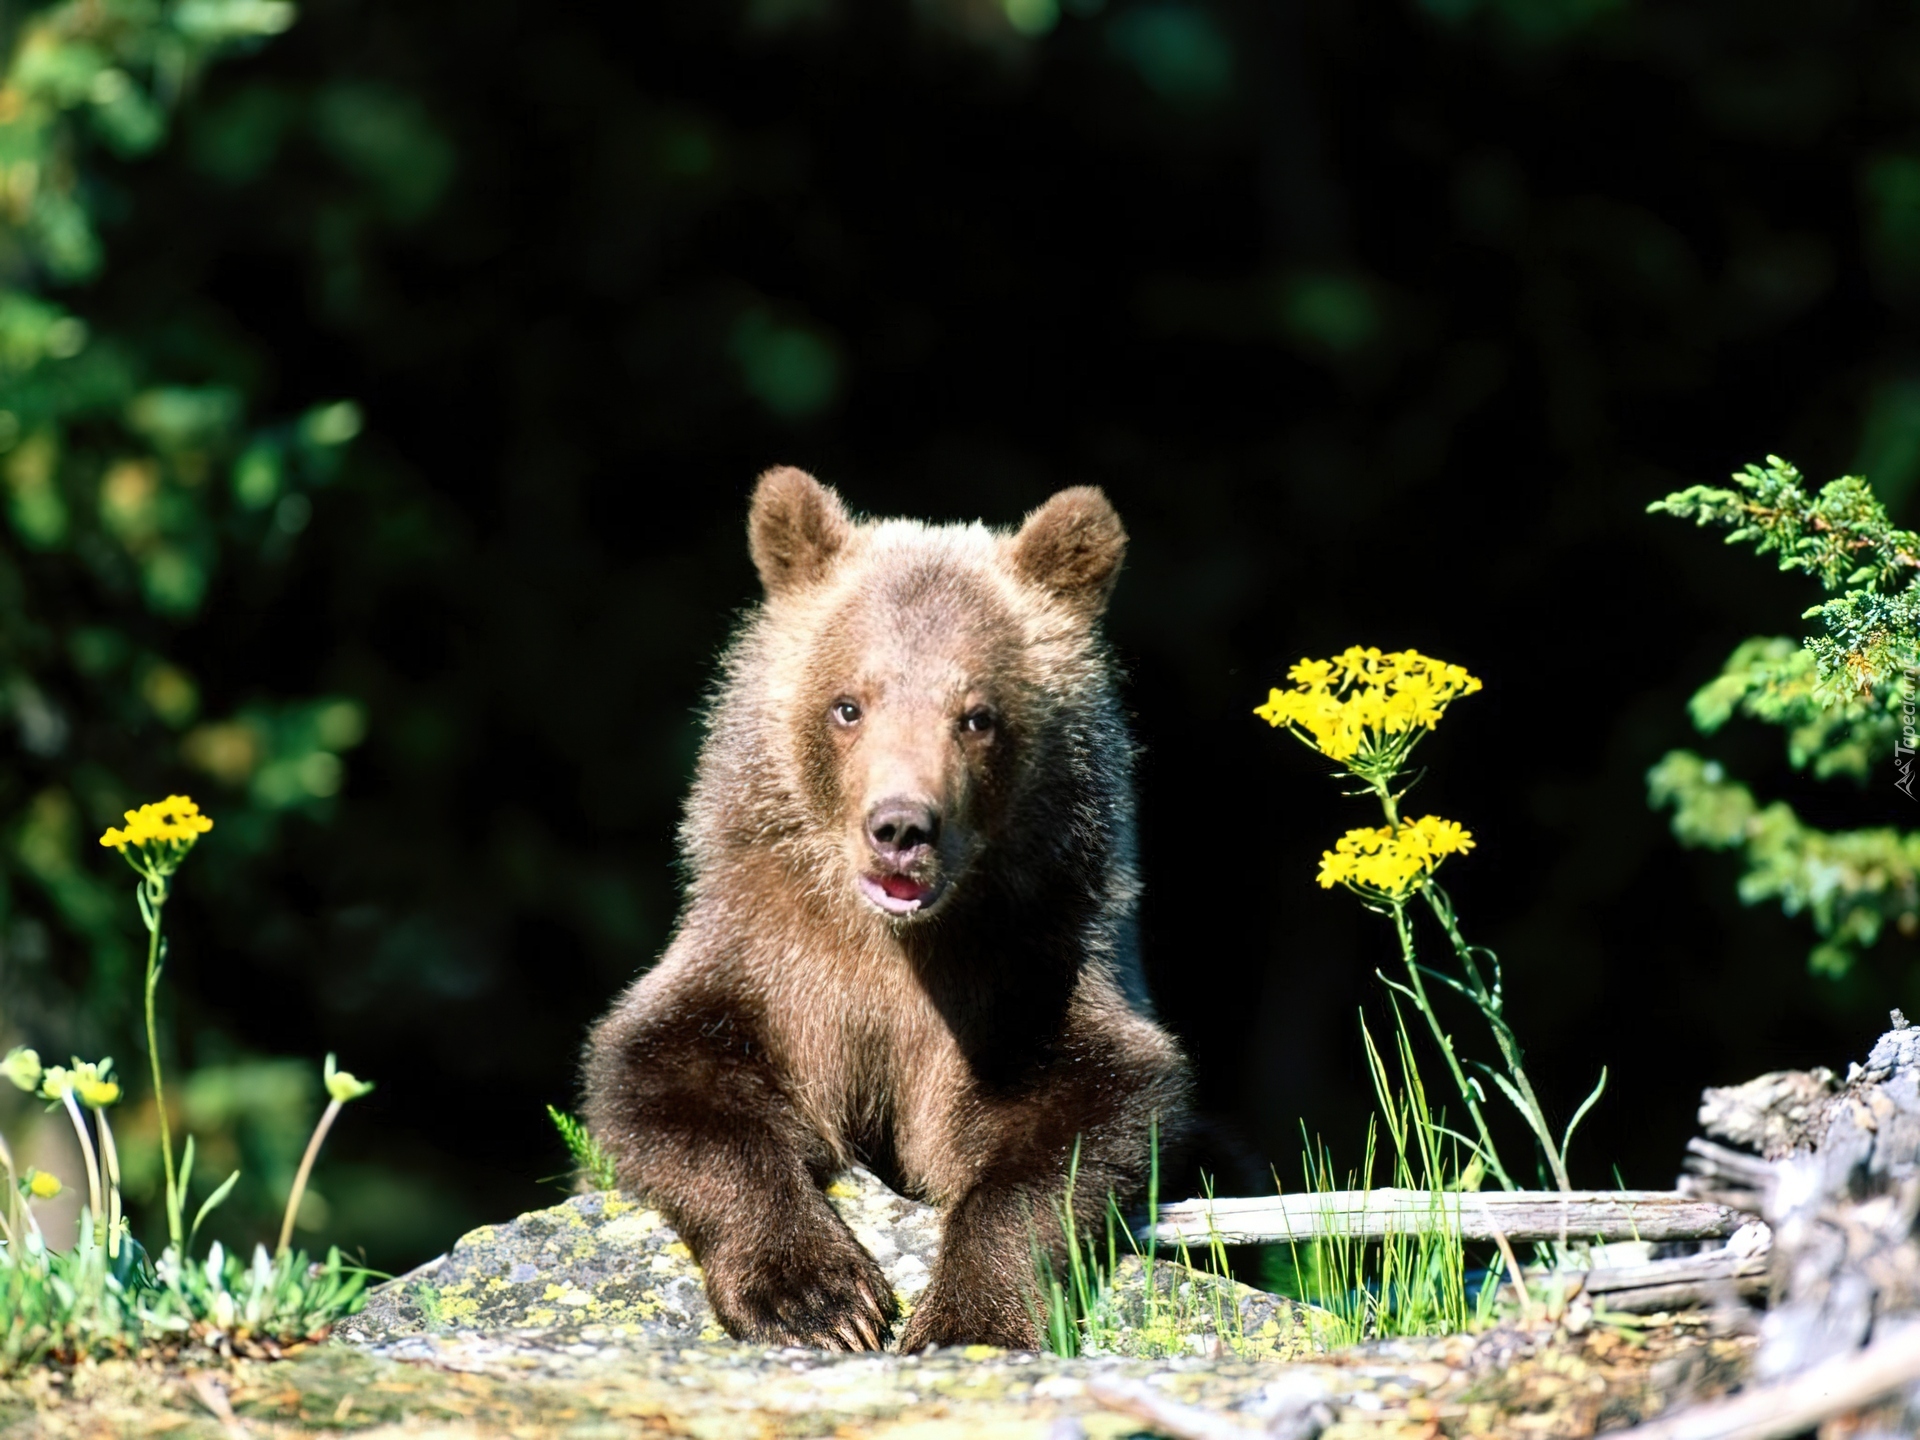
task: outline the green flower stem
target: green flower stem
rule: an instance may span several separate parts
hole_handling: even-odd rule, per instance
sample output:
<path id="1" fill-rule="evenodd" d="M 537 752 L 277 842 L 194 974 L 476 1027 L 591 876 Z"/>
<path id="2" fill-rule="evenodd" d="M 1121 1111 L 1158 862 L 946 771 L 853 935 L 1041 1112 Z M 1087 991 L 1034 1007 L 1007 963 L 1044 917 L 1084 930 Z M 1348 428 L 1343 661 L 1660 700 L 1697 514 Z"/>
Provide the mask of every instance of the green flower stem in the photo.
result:
<path id="1" fill-rule="evenodd" d="M 173 1246 L 184 1253 L 180 1195 L 177 1186 L 157 1036 L 155 998 L 160 974 L 161 910 L 167 898 L 167 882 L 149 869 L 137 889 L 141 913 L 149 931 L 149 944 L 145 978 L 145 1022 L 165 1179 L 165 1199 L 169 1238 Z"/>
<path id="2" fill-rule="evenodd" d="M 1504 1059 L 1508 1074 L 1523 1103 L 1518 1107 L 1538 1139 L 1558 1188 L 1564 1193 L 1572 1189 L 1564 1160 L 1554 1141 L 1537 1096 L 1524 1069 L 1518 1040 L 1504 1019 L 1500 998 L 1487 990 L 1468 943 L 1461 934 L 1451 904 L 1432 882 L 1421 887 L 1431 909 L 1446 931 L 1467 976 L 1471 996 L 1489 1024 Z"/>
<path id="3" fill-rule="evenodd" d="M 288 1252 L 297 1214 L 313 1165 L 327 1134 L 343 1106 L 343 1100 L 334 1097 L 329 1103 L 315 1129 L 307 1147 L 291 1188 L 275 1253 L 279 1255 Z"/>
<path id="4" fill-rule="evenodd" d="M 17 1244 L 22 1235 L 20 1211 L 24 1208 L 15 1172 L 12 1154 L 5 1140 L 4 1135 L 0 1135 L 0 1169 L 5 1171 L 6 1199 L 4 1214 L 0 1214 L 0 1235 L 10 1248 Z"/>
<path id="5" fill-rule="evenodd" d="M 29 1236 L 41 1236 L 40 1228 L 27 1199 L 22 1195 L 13 1156 L 3 1136 L 0 1136 L 0 1168 L 5 1169 L 7 1192 L 7 1214 L 5 1226 L 9 1245 L 23 1244 Z"/>
<path id="6" fill-rule="evenodd" d="M 1510 1191 L 1517 1187 L 1500 1160 L 1477 1096 L 1458 1059 L 1450 1037 L 1443 1028 L 1427 994 L 1417 960 L 1412 933 L 1403 901 L 1393 901 L 1392 911 L 1411 990 L 1418 1009 L 1426 1019 L 1475 1126 L 1484 1162 L 1503 1188 Z M 1370 773 L 1360 774 L 1377 796 L 1389 825 L 1396 828 L 1400 825 L 1397 800 L 1389 785 L 1393 772 L 1369 767 Z M 1392 762 L 1396 768 L 1403 755 Z"/>
<path id="7" fill-rule="evenodd" d="M 107 1196 L 107 1250 L 110 1258 L 117 1259 L 119 1254 L 122 1211 L 121 1180 L 115 1141 L 104 1107 L 92 1107 L 100 1137 L 101 1153 L 104 1166 Z"/>
<path id="8" fill-rule="evenodd" d="M 60 1092 L 62 1101 L 69 1115 L 82 1148 L 89 1192 L 89 1209 L 94 1222 L 104 1219 L 99 1166 L 94 1145 L 71 1086 Z"/>
<path id="9" fill-rule="evenodd" d="M 1450 1037 L 1443 1028 L 1428 998 L 1417 962 L 1411 928 L 1406 917 L 1404 901 L 1392 904 L 1392 913 L 1415 1003 L 1428 1023 L 1476 1128 L 1481 1155 L 1488 1168 L 1504 1189 L 1511 1191 L 1517 1187 L 1502 1165 L 1476 1095 L 1458 1060 Z"/>

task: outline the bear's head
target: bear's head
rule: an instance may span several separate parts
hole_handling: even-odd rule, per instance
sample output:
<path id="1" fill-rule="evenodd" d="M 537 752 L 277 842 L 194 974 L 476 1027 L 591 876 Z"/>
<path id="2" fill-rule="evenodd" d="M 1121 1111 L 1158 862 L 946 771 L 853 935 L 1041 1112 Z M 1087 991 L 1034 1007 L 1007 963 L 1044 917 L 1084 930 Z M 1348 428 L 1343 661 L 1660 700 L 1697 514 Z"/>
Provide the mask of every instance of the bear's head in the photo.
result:
<path id="1" fill-rule="evenodd" d="M 783 787 L 801 812 L 801 863 L 819 870 L 810 879 L 901 925 L 932 917 L 991 859 L 1012 884 L 1073 849 L 1088 810 L 1113 811 L 1113 802 L 1074 783 L 1091 735 L 1114 710 L 1107 667 L 1096 632 L 1124 556 L 1127 537 L 1113 508 L 1097 488 L 1064 489 L 1011 532 L 900 520 L 855 521 L 834 492 L 798 469 L 778 468 L 761 476 L 751 507 L 749 544 L 767 596 L 763 609 L 770 661 L 757 675 L 781 733 Z"/>

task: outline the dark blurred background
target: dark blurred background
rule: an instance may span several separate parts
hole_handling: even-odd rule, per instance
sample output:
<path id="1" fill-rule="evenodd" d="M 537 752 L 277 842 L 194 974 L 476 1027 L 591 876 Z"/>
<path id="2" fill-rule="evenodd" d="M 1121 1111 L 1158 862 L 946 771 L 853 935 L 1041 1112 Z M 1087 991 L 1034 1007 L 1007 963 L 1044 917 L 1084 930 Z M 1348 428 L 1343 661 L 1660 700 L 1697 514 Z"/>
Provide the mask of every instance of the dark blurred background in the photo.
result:
<path id="1" fill-rule="evenodd" d="M 1505 958 L 1512 1016 L 1549 1109 L 1564 1119 L 1606 1064 L 1612 1085 L 1573 1147 L 1577 1183 L 1671 1184 L 1703 1084 L 1861 1057 L 1896 1003 L 1920 1014 L 1920 944 L 1890 933 L 1842 980 L 1809 974 L 1806 921 L 1737 903 L 1734 859 L 1681 850 L 1645 801 L 1644 771 L 1690 734 L 1684 700 L 1748 634 L 1799 634 L 1814 587 L 1645 506 L 1773 451 L 1820 480 L 1862 469 L 1906 524 L 1920 518 L 1920 14 L 1895 3 L 1646 0 L 664 0 L 643 4 L 304 0 L 288 33 L 205 74 L 157 152 L 89 160 L 106 266 L 61 301 L 269 415 L 350 398 L 365 428 L 272 525 L 229 535 L 197 604 L 115 622 L 151 659 L 137 720 L 97 714 L 78 641 L 35 692 L 70 728 L 35 748 L 24 700 L 2 816 L 21 855 L 66 824 L 72 866 L 19 870 L 6 899 L 0 1042 L 112 1049 L 137 1073 L 124 964 L 138 923 L 92 827 L 169 788 L 190 790 L 219 823 L 182 875 L 168 988 L 179 1066 L 247 1094 L 278 1075 L 290 1112 L 313 1102 L 308 1060 L 329 1050 L 381 1087 L 334 1131 L 315 1230 L 393 1268 L 434 1254 L 467 1226 L 553 1200 L 567 1161 L 542 1107 L 570 1105 L 584 1027 L 663 945 L 676 911 L 673 835 L 714 656 L 756 590 L 742 528 L 753 475 L 775 461 L 809 467 L 866 512 L 1011 523 L 1062 485 L 1105 486 L 1133 537 L 1110 623 L 1141 745 L 1146 955 L 1159 1006 L 1197 1060 L 1205 1104 L 1296 1185 L 1302 1125 L 1354 1162 L 1371 1108 L 1357 1013 L 1382 1023 L 1391 927 L 1312 879 L 1319 850 L 1368 815 L 1308 752 L 1249 713 L 1295 659 L 1359 643 L 1423 649 L 1485 679 L 1426 745 L 1417 805 L 1466 823 L 1481 844 L 1446 873 L 1470 932 Z M 1708 747 L 1818 824 L 1915 824 L 1888 765 L 1866 788 L 1796 777 L 1777 732 L 1737 723 Z M 266 736 L 306 725 L 290 802 L 269 804 Z M 116 907 L 84 934 L 49 876 L 85 871 Z M 61 616 L 111 610 L 83 589 L 60 591 Z M 1493 1052 L 1465 1013 L 1454 1029 L 1471 1054 Z M 194 690 L 170 710 L 163 673 Z"/>

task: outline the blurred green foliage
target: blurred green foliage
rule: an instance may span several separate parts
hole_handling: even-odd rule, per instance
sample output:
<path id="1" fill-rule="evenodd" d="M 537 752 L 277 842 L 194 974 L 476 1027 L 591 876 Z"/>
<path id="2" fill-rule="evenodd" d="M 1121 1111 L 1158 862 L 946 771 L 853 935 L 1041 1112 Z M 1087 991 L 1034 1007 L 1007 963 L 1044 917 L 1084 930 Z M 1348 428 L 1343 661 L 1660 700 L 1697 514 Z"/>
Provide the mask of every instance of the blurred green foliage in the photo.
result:
<path id="1" fill-rule="evenodd" d="M 1758 553 L 1776 553 L 1780 570 L 1807 572 L 1837 597 L 1805 613 L 1822 621 L 1824 632 L 1798 644 L 1781 637 L 1750 639 L 1736 649 L 1719 676 L 1695 694 L 1688 708 L 1696 729 L 1711 736 L 1737 713 L 1787 730 L 1789 762 L 1823 780 L 1839 774 L 1896 788 L 1904 774 L 1911 795 L 1912 713 L 1920 678 L 1920 535 L 1894 526 L 1865 479 L 1848 475 L 1810 494 L 1796 468 L 1772 456 L 1734 476 L 1737 489 L 1695 486 L 1654 503 L 1650 510 L 1730 528 L 1727 544 L 1752 543 Z M 1787 914 L 1807 913 L 1821 939 L 1808 958 L 1814 972 L 1841 978 L 1890 925 L 1909 938 L 1920 933 L 1920 831 L 1886 827 L 1831 833 L 1803 821 L 1785 801 L 1762 806 L 1716 762 L 1676 749 L 1648 773 L 1652 803 L 1674 809 L 1673 831 L 1684 844 L 1741 852 L 1747 864 L 1738 891 L 1747 904 L 1776 898 Z"/>
<path id="2" fill-rule="evenodd" d="M 1201 107 L 1220 101 L 1230 93 L 1233 83 L 1233 49 L 1214 16 L 1201 7 L 1184 4 L 1152 4 L 1132 7 L 1115 19 L 1108 32 L 1113 50 L 1126 59 L 1152 94 L 1183 107 Z"/>
<path id="3" fill-rule="evenodd" d="M 286 815 L 322 816 L 342 785 L 342 758 L 364 735 L 364 711 L 351 699 L 262 698 L 221 714 L 206 714 L 204 677 L 179 655 L 179 638 L 237 571 L 283 565 L 362 422 L 351 401 L 318 404 L 287 420 L 260 419 L 250 395 L 258 379 L 205 317 L 173 313 L 138 329 L 100 325 L 88 315 L 88 287 L 115 258 L 98 221 L 115 207 L 109 167 L 141 160 L 162 145 L 208 66 L 288 29 L 295 10 L 278 0 L 69 0 L 6 14 L 0 39 L 0 474 L 8 539 L 0 549 L 0 708 L 19 730 L 19 760 L 0 772 L 0 1038 L 65 1050 L 109 1043 L 127 1052 L 140 987 L 127 876 L 94 838 L 125 809 L 202 777 L 221 788 L 219 842 L 235 878 L 271 847 Z M 203 1178 L 221 1179 L 248 1152 L 236 1224 L 277 1209 L 315 1103 L 304 1063 L 247 1061 L 201 1068 L 185 1086 L 185 1120 L 202 1135 Z M 150 1201 L 159 1196 L 150 1107 L 126 1144 L 129 1194 Z M 376 180 L 409 202 L 426 163 L 411 155 L 405 180 L 380 171 L 381 152 L 352 119 L 340 128 Z M 52 951 L 73 947 L 87 960 L 78 974 L 46 964 Z"/>
<path id="4" fill-rule="evenodd" d="M 1628 0 L 1420 0 L 1421 8 L 1444 22 L 1459 24 L 1488 15 L 1522 39 L 1534 43 L 1553 43 L 1591 29 L 1595 24 L 1627 8 Z"/>
<path id="5" fill-rule="evenodd" d="M 804 419 L 828 407 L 838 386 L 838 359 L 830 339 L 803 325 L 782 325 L 760 309 L 745 312 L 735 324 L 731 347 L 739 365 L 744 388 L 778 417 Z"/>

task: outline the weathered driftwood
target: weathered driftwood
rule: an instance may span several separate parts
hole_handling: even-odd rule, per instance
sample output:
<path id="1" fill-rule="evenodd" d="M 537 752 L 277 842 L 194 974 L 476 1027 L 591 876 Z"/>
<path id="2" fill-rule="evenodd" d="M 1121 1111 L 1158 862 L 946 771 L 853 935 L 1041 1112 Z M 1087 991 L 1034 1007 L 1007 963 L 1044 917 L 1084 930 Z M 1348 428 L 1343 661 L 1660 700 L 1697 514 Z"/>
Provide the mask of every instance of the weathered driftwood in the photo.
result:
<path id="1" fill-rule="evenodd" d="M 1655 1261 L 1642 1265 L 1601 1267 L 1580 1273 L 1581 1292 L 1611 1311 L 1644 1314 L 1713 1305 L 1763 1294 L 1768 1282 L 1770 1262 L 1766 1254 L 1738 1253 L 1724 1248 L 1704 1254 Z"/>
<path id="2" fill-rule="evenodd" d="M 1616 1435 L 1613 1440 L 1778 1440 L 1807 1432 L 1835 1415 L 1861 1409 L 1920 1382 L 1920 1323 L 1910 1323 L 1861 1350 L 1832 1357 L 1783 1381 L 1750 1389 L 1730 1398 L 1690 1407 Z M 1889 1438 L 1902 1432 L 1886 1431 Z"/>
<path id="3" fill-rule="evenodd" d="M 1666 1191 L 1491 1192 L 1434 1194 L 1423 1190 L 1379 1189 L 1268 1197 L 1192 1200 L 1160 1208 L 1157 1225 L 1142 1229 L 1140 1237 L 1202 1246 L 1212 1240 L 1231 1245 L 1273 1243 L 1331 1237 L 1370 1239 L 1417 1232 L 1444 1224 L 1469 1241 L 1492 1241 L 1499 1235 L 1514 1243 L 1577 1241 L 1684 1241 L 1730 1236 L 1749 1217 L 1720 1202 Z"/>
<path id="4" fill-rule="evenodd" d="M 1763 1076 L 1785 1113 L 1777 1118 L 1723 1104 L 1709 1091 L 1701 1120 L 1722 1139 L 1781 1144 L 1797 1135 L 1818 1137 L 1810 1149 L 1801 1144 L 1770 1161 L 1698 1139 L 1689 1145 L 1687 1189 L 1701 1198 L 1760 1211 L 1774 1230 L 1770 1283 L 1773 1305 L 1763 1320 L 1756 1371 L 1777 1413 L 1795 1417 L 1786 1427 L 1652 1430 L 1659 1435 L 1768 1436 L 1792 1433 L 1896 1391 L 1884 1415 L 1867 1421 L 1891 1434 L 1911 1434 L 1920 1421 L 1920 1208 L 1920 1032 L 1895 1010 L 1892 1029 L 1878 1040 L 1865 1065 L 1852 1066 L 1843 1088 L 1813 1114 L 1806 1106 L 1825 1084 L 1817 1071 L 1798 1085 Z M 1773 1427 L 1764 1403 L 1756 1402 L 1753 1426 Z"/>
<path id="5" fill-rule="evenodd" d="M 1831 1074 L 1782 1072 L 1706 1094 L 1700 1118 L 1711 1135 L 1759 1150 L 1757 1155 L 1705 1140 L 1692 1141 L 1683 1192 L 1461 1195 L 1444 1197 L 1463 1236 L 1509 1240 L 1693 1239 L 1732 1234 L 1717 1251 L 1559 1276 L 1608 1309 L 1650 1310 L 1686 1303 L 1723 1304 L 1764 1287 L 1773 1303 L 1762 1322 L 1757 1384 L 1736 1397 L 1685 1407 L 1622 1435 L 1621 1440 L 1780 1440 L 1852 1413 L 1844 1433 L 1872 1440 L 1920 1434 L 1920 1036 L 1895 1010 L 1893 1026 L 1835 1093 Z M 1329 1235 L 1372 1238 L 1434 1225 L 1434 1198 L 1422 1192 L 1377 1191 L 1266 1200 L 1191 1202 L 1162 1211 L 1156 1234 L 1163 1240 L 1269 1242 Z M 1264 1432 L 1237 1419 L 1172 1401 L 1142 1385 L 1100 1386 L 1089 1394 L 1184 1440 L 1238 1440 Z M 1289 1440 L 1317 1434 L 1329 1411 L 1288 1412 Z M 1744 1216 L 1766 1219 L 1736 1231 Z"/>
<path id="6" fill-rule="evenodd" d="M 1920 1247 L 1915 1244 L 1915 1218 L 1920 1209 L 1920 1032 L 1895 1011 L 1896 1026 L 1876 1043 L 1865 1066 L 1853 1066 L 1844 1089 L 1827 1102 L 1816 1147 L 1769 1163 L 1701 1140 L 1690 1144 L 1688 1190 L 1715 1202 L 1758 1207 L 1773 1227 L 1775 1304 L 1765 1320 L 1759 1370 L 1765 1378 L 1788 1375 L 1866 1344 L 1878 1319 L 1920 1311 Z"/>
<path id="7" fill-rule="evenodd" d="M 1807 1072 L 1793 1071 L 1771 1072 L 1739 1085 L 1705 1089 L 1697 1118 L 1704 1131 L 1730 1143 L 1749 1147 L 1767 1160 L 1780 1159 L 1799 1150 L 1812 1148 L 1819 1141 L 1827 1106 L 1838 1085 L 1833 1072 L 1823 1067 Z"/>

